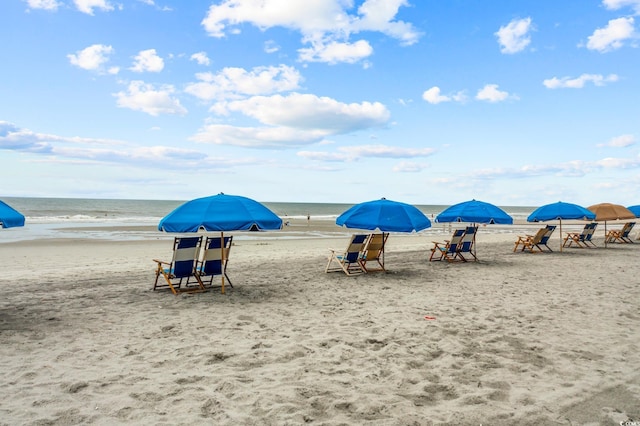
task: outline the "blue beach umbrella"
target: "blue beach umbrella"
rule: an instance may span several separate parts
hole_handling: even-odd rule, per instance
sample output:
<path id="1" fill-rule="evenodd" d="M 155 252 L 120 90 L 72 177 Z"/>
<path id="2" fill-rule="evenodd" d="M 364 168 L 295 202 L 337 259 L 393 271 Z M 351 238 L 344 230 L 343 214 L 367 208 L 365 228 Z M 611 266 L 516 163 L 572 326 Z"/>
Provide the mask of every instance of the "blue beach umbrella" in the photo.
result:
<path id="1" fill-rule="evenodd" d="M 569 220 L 594 220 L 596 216 L 593 212 L 581 206 L 572 203 L 556 202 L 539 207 L 530 214 L 527 219 L 528 222 L 534 222 L 555 220 L 559 220 L 560 250 L 562 252 L 562 219 Z"/>
<path id="2" fill-rule="evenodd" d="M 221 232 L 221 241 L 224 237 L 224 231 L 280 230 L 282 226 L 282 219 L 262 204 L 249 198 L 221 193 L 217 195 L 195 199 L 187 202 L 178 207 L 162 219 L 157 227 L 160 231 L 185 233 L 192 232 L 197 232 L 201 230 Z M 224 294 L 224 273 L 221 277 L 222 286 L 221 291 Z M 223 262 L 226 251 L 222 250 Z"/>
<path id="3" fill-rule="evenodd" d="M 172 232 L 197 232 L 201 230 L 210 231 L 267 230 L 277 230 L 282 228 L 282 219 L 262 204 L 252 199 L 240 196 L 228 195 L 220 193 L 218 195 L 195 199 L 187 202 L 178 207 L 162 219 L 158 226 L 159 231 Z"/>
<path id="4" fill-rule="evenodd" d="M 635 206 L 630 206 L 626 208 L 636 215 L 636 217 L 640 217 L 640 205 L 633 205 Z"/>
<path id="5" fill-rule="evenodd" d="M 431 222 L 420 210 L 411 205 L 382 198 L 383 199 L 365 202 L 355 205 L 341 214 L 336 220 L 337 225 L 349 228 L 372 230 L 379 230 L 383 232 L 417 232 L 431 227 Z"/>
<path id="6" fill-rule="evenodd" d="M 504 210 L 492 204 L 480 201 L 474 199 L 451 206 L 446 209 L 437 216 L 435 220 L 440 223 L 449 222 L 487 223 L 488 224 L 513 224 L 513 219 Z"/>
<path id="7" fill-rule="evenodd" d="M 382 198 L 382 199 L 365 202 L 355 205 L 344 212 L 336 219 L 336 224 L 348 228 L 372 230 L 379 230 L 383 232 L 403 232 L 407 233 L 420 231 L 431 227 L 431 221 L 418 209 L 411 205 Z M 383 237 L 382 257 L 381 262 L 384 269 L 384 246 L 386 238 Z"/>
<path id="8" fill-rule="evenodd" d="M 19 227 L 24 226 L 25 222 L 25 217 L 20 213 L 16 210 L 7 204 L 0 200 L 0 227 L 4 228 Z"/>

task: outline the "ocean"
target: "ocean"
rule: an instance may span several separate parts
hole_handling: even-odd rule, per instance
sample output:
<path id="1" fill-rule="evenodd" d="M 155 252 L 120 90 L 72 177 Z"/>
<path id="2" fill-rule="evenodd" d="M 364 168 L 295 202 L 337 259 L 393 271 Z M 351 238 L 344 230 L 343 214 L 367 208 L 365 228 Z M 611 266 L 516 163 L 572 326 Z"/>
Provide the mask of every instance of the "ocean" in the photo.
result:
<path id="1" fill-rule="evenodd" d="M 114 199 L 50 198 L 36 198 L 2 197 L 4 201 L 26 216 L 26 225 L 22 228 L 1 229 L 0 234 L 0 243 L 6 242 L 52 238 L 97 238 L 114 240 L 149 239 L 157 239 L 162 233 L 155 228 L 161 219 L 186 200 L 136 200 Z M 354 204 L 324 203 L 262 202 L 284 220 L 306 220 L 308 214 L 313 221 L 331 222 Z M 536 207 L 510 206 L 500 206 L 516 221 L 523 221 Z M 432 219 L 449 206 L 443 205 L 415 205 L 428 217 Z M 332 233 L 313 235 L 319 237 L 336 235 Z M 292 237 L 289 233 L 283 233 L 282 238 Z"/>

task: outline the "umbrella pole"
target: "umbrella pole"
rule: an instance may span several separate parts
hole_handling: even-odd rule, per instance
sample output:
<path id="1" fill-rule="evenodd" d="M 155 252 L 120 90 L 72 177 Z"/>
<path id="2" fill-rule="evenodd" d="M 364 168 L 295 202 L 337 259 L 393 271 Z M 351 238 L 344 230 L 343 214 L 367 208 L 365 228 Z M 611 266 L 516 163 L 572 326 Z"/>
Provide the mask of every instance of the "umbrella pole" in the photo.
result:
<path id="1" fill-rule="evenodd" d="M 563 219 L 559 218 L 559 224 L 560 242 L 560 252 L 564 251 L 563 250 L 562 230 L 562 220 Z"/>
<path id="2" fill-rule="evenodd" d="M 605 237 L 604 241 L 605 249 L 607 246 L 607 222 L 605 219 L 604 224 L 604 231 Z"/>
<path id="3" fill-rule="evenodd" d="M 382 236 L 383 235 L 382 253 L 382 268 L 386 273 L 386 270 L 384 266 L 385 246 L 386 240 L 385 236 L 385 232 L 383 230 Z M 388 233 L 387 234 L 388 236 Z"/>
<path id="4" fill-rule="evenodd" d="M 225 285 L 224 266 L 226 261 L 225 256 L 225 255 L 224 235 L 222 231 L 220 235 L 221 241 L 220 240 L 221 252 L 221 271 L 222 269 L 221 278 L 221 293 L 224 294 L 225 292 Z"/>

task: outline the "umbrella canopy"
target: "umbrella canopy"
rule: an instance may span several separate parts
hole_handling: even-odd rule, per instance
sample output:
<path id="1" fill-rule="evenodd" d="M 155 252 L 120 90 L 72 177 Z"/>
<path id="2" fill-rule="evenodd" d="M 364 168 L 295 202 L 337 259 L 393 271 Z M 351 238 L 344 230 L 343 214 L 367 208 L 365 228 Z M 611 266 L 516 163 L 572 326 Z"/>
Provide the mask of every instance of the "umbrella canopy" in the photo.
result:
<path id="1" fill-rule="evenodd" d="M 636 217 L 640 217 L 640 205 L 633 205 L 635 206 L 630 206 L 626 208 L 636 215 Z"/>
<path id="2" fill-rule="evenodd" d="M 602 203 L 590 206 L 587 208 L 596 215 L 595 221 L 604 221 L 605 225 L 605 248 L 607 245 L 607 221 L 623 219 L 632 219 L 636 217 L 634 213 L 625 207 L 621 205 L 609 203 Z"/>
<path id="3" fill-rule="evenodd" d="M 625 207 L 621 205 L 608 203 L 601 203 L 595 205 L 589 206 L 587 209 L 594 213 L 596 221 L 604 221 L 624 219 L 632 219 L 636 217 L 634 213 Z"/>
<path id="4" fill-rule="evenodd" d="M 0 201 L 0 226 L 4 228 L 19 227 L 24 226 L 25 222 L 25 217 L 19 212 L 2 201 Z"/>
<path id="5" fill-rule="evenodd" d="M 559 202 L 541 206 L 535 210 L 528 216 L 527 221 L 532 222 L 555 220 L 559 220 L 560 224 L 560 228 L 559 232 L 560 238 L 560 252 L 563 248 L 562 241 L 562 219 L 569 220 L 594 220 L 596 215 L 589 210 L 576 204 Z"/>
<path id="6" fill-rule="evenodd" d="M 159 230 L 169 232 L 197 232 L 202 229 L 208 231 L 267 230 L 276 230 L 282 228 L 282 219 L 262 204 L 252 199 L 240 196 L 222 194 L 191 200 L 181 205 L 162 219 L 158 226 Z"/>
<path id="7" fill-rule="evenodd" d="M 407 232 L 420 231 L 431 227 L 431 222 L 420 210 L 411 205 L 382 198 L 383 199 L 360 203 L 343 212 L 336 220 L 337 225 L 349 228 L 372 230 L 378 229 L 383 232 Z"/>
<path id="8" fill-rule="evenodd" d="M 593 212 L 583 207 L 576 204 L 560 202 L 549 204 L 539 207 L 530 214 L 527 219 L 528 222 L 533 222 L 555 220 L 594 220 L 596 216 Z"/>
<path id="9" fill-rule="evenodd" d="M 500 224 L 513 224 L 513 219 L 505 211 L 492 204 L 475 200 L 471 200 L 454 205 L 447 208 L 436 217 L 436 222 L 462 222 L 477 223 Z"/>

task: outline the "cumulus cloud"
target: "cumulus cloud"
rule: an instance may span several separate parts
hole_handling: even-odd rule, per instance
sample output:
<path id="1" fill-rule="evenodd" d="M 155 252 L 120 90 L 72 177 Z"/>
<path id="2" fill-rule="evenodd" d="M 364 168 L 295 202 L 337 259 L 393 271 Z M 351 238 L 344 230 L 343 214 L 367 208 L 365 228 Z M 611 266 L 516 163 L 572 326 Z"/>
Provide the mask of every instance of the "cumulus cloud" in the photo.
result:
<path id="1" fill-rule="evenodd" d="M 420 35 L 410 23 L 396 20 L 396 16 L 400 7 L 409 5 L 407 0 L 365 0 L 353 14 L 353 2 L 341 0 L 330 0 L 298 2 L 290 2 L 283 8 L 281 0 L 266 0 L 262 1 L 244 0 L 224 0 L 217 4 L 211 5 L 202 24 L 209 35 L 220 38 L 237 31 L 241 24 L 248 23 L 264 30 L 274 27 L 282 27 L 300 32 L 302 36 L 302 42 L 311 46 L 298 50 L 302 61 L 344 62 L 353 63 L 372 54 L 373 49 L 366 40 L 350 41 L 351 35 L 362 32 L 379 32 L 398 40 L 405 46 L 415 43 Z"/>
<path id="2" fill-rule="evenodd" d="M 83 69 L 88 70 L 101 71 L 103 65 L 109 60 L 108 56 L 113 53 L 114 49 L 110 46 L 99 44 L 94 44 L 82 50 L 78 51 L 74 54 L 68 54 L 67 57 L 69 59 L 71 64 Z"/>
<path id="3" fill-rule="evenodd" d="M 280 46 L 274 41 L 273 40 L 269 40 L 264 43 L 264 51 L 267 53 L 274 53 L 280 50 Z"/>
<path id="4" fill-rule="evenodd" d="M 304 62 L 322 62 L 331 64 L 344 63 L 355 63 L 369 56 L 373 53 L 373 49 L 369 43 L 365 40 L 359 40 L 354 43 L 332 41 L 326 44 L 322 42 L 311 42 L 312 46 L 308 48 L 302 48 L 298 50 L 300 60 Z"/>
<path id="5" fill-rule="evenodd" d="M 486 101 L 494 103 L 503 101 L 511 97 L 511 98 L 518 99 L 514 96 L 505 91 L 500 91 L 497 84 L 487 84 L 481 89 L 477 93 L 476 98 L 477 100 Z"/>
<path id="6" fill-rule="evenodd" d="M 383 104 L 366 102 L 346 104 L 327 97 L 320 97 L 309 94 L 294 93 L 287 96 L 278 95 L 268 96 L 256 96 L 241 100 L 227 102 L 218 106 L 217 113 L 238 113 L 256 120 L 262 125 L 254 127 L 239 127 L 217 124 L 210 124 L 203 127 L 192 139 L 198 142 L 256 147 L 275 147 L 300 146 L 320 142 L 328 136 L 348 133 L 382 126 L 387 123 L 390 113 Z"/>
<path id="7" fill-rule="evenodd" d="M 435 86 L 422 93 L 422 98 L 429 103 L 434 104 L 438 104 L 444 102 L 450 102 L 452 101 L 463 102 L 466 98 L 463 92 L 459 92 L 452 95 L 442 95 L 439 87 Z"/>
<path id="8" fill-rule="evenodd" d="M 206 52 L 198 52 L 191 55 L 190 60 L 196 61 L 199 65 L 206 65 L 206 66 L 210 65 L 210 60 L 207 55 Z"/>
<path id="9" fill-rule="evenodd" d="M 110 11 L 115 8 L 106 0 L 73 0 L 76 7 L 80 12 L 85 13 L 90 15 L 94 15 L 94 9 L 99 9 L 103 11 Z"/>
<path id="10" fill-rule="evenodd" d="M 63 4 L 55 0 L 26 0 L 27 4 L 30 9 L 39 9 L 53 11 L 55 11 Z"/>
<path id="11" fill-rule="evenodd" d="M 164 62 L 162 58 L 157 55 L 156 49 L 149 49 L 138 52 L 140 53 L 134 57 L 134 63 L 130 69 L 135 72 L 159 72 L 163 70 L 164 66 Z"/>
<path id="12" fill-rule="evenodd" d="M 615 19 L 609 21 L 606 27 L 602 28 L 596 29 L 592 35 L 588 37 L 587 48 L 591 50 L 595 50 L 601 52 L 606 52 L 618 49 L 624 45 L 624 41 L 634 37 L 634 17 L 623 17 Z"/>
<path id="13" fill-rule="evenodd" d="M 605 76 L 598 74 L 583 74 L 577 78 L 565 77 L 559 78 L 555 77 L 543 80 L 543 85 L 549 89 L 568 88 L 583 88 L 586 84 L 590 82 L 597 86 L 603 86 L 607 83 L 618 81 L 618 77 L 616 74 L 612 74 Z"/>
<path id="14" fill-rule="evenodd" d="M 603 0 L 603 3 L 606 8 L 612 10 L 617 10 L 624 7 L 628 6 L 634 9 L 636 13 L 640 13 L 640 0 Z"/>
<path id="15" fill-rule="evenodd" d="M 515 19 L 505 26 L 501 26 L 499 30 L 495 34 L 501 47 L 501 52 L 507 54 L 513 54 L 521 51 L 529 45 L 531 40 L 529 34 L 532 29 L 532 21 L 530 17 L 522 19 Z"/>
<path id="16" fill-rule="evenodd" d="M 120 107 L 144 112 L 153 116 L 157 116 L 162 114 L 185 115 L 187 111 L 173 95 L 175 91 L 174 87 L 170 85 L 163 85 L 156 89 L 153 85 L 145 83 L 141 81 L 132 81 L 129 85 L 126 92 L 124 91 L 119 92 L 114 95 L 117 99 L 117 105 Z"/>
<path id="17" fill-rule="evenodd" d="M 257 67 L 249 71 L 242 68 L 229 67 L 223 69 L 217 73 L 197 73 L 196 78 L 201 81 L 188 84 L 185 89 L 186 92 L 200 99 L 209 101 L 213 100 L 236 99 L 243 96 L 266 95 L 274 93 L 294 90 L 298 88 L 302 78 L 300 74 L 295 68 L 284 65 L 279 66 Z"/>
<path id="18" fill-rule="evenodd" d="M 628 134 L 615 137 L 603 144 L 599 144 L 598 147 L 608 147 L 623 148 L 631 146 L 635 144 L 636 140 L 635 136 Z"/>

